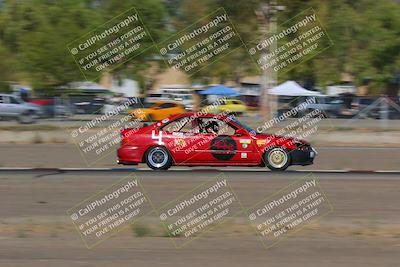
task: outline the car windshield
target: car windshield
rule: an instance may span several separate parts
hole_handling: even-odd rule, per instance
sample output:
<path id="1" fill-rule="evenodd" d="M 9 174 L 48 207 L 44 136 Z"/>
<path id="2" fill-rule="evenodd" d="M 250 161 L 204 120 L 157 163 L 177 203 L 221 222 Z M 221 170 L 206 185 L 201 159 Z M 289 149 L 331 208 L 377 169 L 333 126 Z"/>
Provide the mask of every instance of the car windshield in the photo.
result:
<path id="1" fill-rule="evenodd" d="M 143 108 L 149 108 L 154 106 L 157 104 L 153 103 L 146 102 L 143 104 Z"/>
<path id="2" fill-rule="evenodd" d="M 237 124 L 246 130 L 251 133 L 256 133 L 256 131 L 247 125 L 243 123 L 238 120 L 233 116 L 228 117 Z"/>

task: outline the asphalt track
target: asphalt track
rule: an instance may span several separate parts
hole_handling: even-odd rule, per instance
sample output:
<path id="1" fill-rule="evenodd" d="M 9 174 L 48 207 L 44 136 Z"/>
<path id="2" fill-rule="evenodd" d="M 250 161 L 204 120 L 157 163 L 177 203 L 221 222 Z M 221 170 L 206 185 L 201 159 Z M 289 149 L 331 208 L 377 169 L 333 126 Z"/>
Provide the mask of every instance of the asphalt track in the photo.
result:
<path id="1" fill-rule="evenodd" d="M 97 169 L 93 170 L 49 168 L 45 169 L 0 169 L 0 194 L 1 212 L 0 228 L 0 266 L 194 266 L 397 266 L 400 259 L 400 204 L 400 174 L 396 172 L 376 173 L 369 172 L 307 171 L 291 171 L 283 173 L 274 173 L 261 169 L 203 169 L 193 170 L 181 168 L 164 172 L 155 172 L 142 168 L 132 172 L 132 169 Z M 288 185 L 310 175 L 318 180 L 327 197 L 332 204 L 333 210 L 316 224 L 301 230 L 269 249 L 264 248 L 254 233 L 246 230 L 247 225 L 222 225 L 220 231 L 203 236 L 181 249 L 176 249 L 169 238 L 159 236 L 135 237 L 129 228 L 120 232 L 114 237 L 89 250 L 84 245 L 78 234 L 70 227 L 72 223 L 66 212 L 71 207 L 127 176 L 137 177 L 157 209 L 180 195 L 223 173 L 245 208 L 250 207 Z M 157 215 L 149 215 L 147 222 L 157 223 Z"/>
<path id="2" fill-rule="evenodd" d="M 116 154 L 113 148 L 108 155 L 89 166 L 85 163 L 76 146 L 68 144 L 0 144 L 0 167 L 7 168 L 15 167 L 22 168 L 118 168 L 127 168 L 132 170 L 137 169 L 135 166 L 120 166 L 116 164 Z M 314 171 L 323 170 L 330 170 L 341 171 L 352 170 L 375 171 L 395 171 L 400 170 L 400 148 L 375 147 L 371 148 L 365 147 L 316 147 L 318 155 L 313 165 L 303 167 L 301 166 L 291 166 L 288 170 L 310 170 Z M 138 167 L 144 169 L 145 165 Z M 255 170 L 260 168 L 251 168 Z"/>

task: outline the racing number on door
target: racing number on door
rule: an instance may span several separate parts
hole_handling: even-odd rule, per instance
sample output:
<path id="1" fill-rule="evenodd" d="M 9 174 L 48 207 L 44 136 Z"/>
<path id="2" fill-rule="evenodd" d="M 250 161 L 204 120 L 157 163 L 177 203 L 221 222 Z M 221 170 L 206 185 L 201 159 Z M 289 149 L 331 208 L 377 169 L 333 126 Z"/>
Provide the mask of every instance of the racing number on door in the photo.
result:
<path id="1" fill-rule="evenodd" d="M 158 135 L 155 134 L 155 130 L 153 130 L 152 133 L 152 139 L 154 140 L 158 140 L 158 145 L 164 145 L 164 142 L 162 140 L 163 132 L 161 131 L 160 130 Z"/>

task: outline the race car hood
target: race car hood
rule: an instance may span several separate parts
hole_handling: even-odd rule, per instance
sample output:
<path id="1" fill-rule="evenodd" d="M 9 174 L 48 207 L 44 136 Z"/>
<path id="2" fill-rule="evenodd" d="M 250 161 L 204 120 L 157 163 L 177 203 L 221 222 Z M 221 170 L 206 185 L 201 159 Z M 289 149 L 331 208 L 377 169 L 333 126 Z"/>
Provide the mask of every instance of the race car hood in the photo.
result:
<path id="1" fill-rule="evenodd" d="M 310 145 L 307 141 L 300 139 L 278 135 L 261 133 L 258 133 L 254 136 L 258 144 L 273 145 L 283 145 L 288 144 L 290 147 L 290 143 L 293 146 L 304 146 L 304 145 L 308 146 Z"/>

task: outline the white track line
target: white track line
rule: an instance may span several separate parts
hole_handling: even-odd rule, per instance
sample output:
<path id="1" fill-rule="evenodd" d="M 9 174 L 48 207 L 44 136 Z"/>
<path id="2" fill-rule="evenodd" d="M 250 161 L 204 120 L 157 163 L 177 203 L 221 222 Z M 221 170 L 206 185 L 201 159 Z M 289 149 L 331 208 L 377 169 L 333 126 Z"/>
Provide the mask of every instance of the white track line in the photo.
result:
<path id="1" fill-rule="evenodd" d="M 111 168 L 58 168 L 58 170 L 63 171 L 80 171 L 84 170 L 97 171 L 108 171 L 113 169 Z"/>
<path id="2" fill-rule="evenodd" d="M 125 168 L 70 168 L 40 168 L 18 167 L 0 167 L 0 171 L 117 171 L 115 172 L 122 171 L 151 171 L 151 168 L 131 168 L 133 169 Z M 318 169 L 314 170 L 306 169 L 304 170 L 289 170 L 289 172 L 308 173 L 312 172 L 323 173 L 400 173 L 400 170 L 336 170 L 332 169 L 330 170 Z M 218 171 L 222 172 L 227 171 L 232 172 L 236 171 L 259 172 L 271 172 L 265 168 L 239 168 L 201 168 L 197 169 L 187 168 L 170 168 L 171 171 L 185 172 L 194 171 Z"/>
<path id="3" fill-rule="evenodd" d="M 33 170 L 36 168 L 21 167 L 0 167 L 0 170 L 8 170 L 6 171 L 10 170 L 12 171 L 15 170 Z"/>

